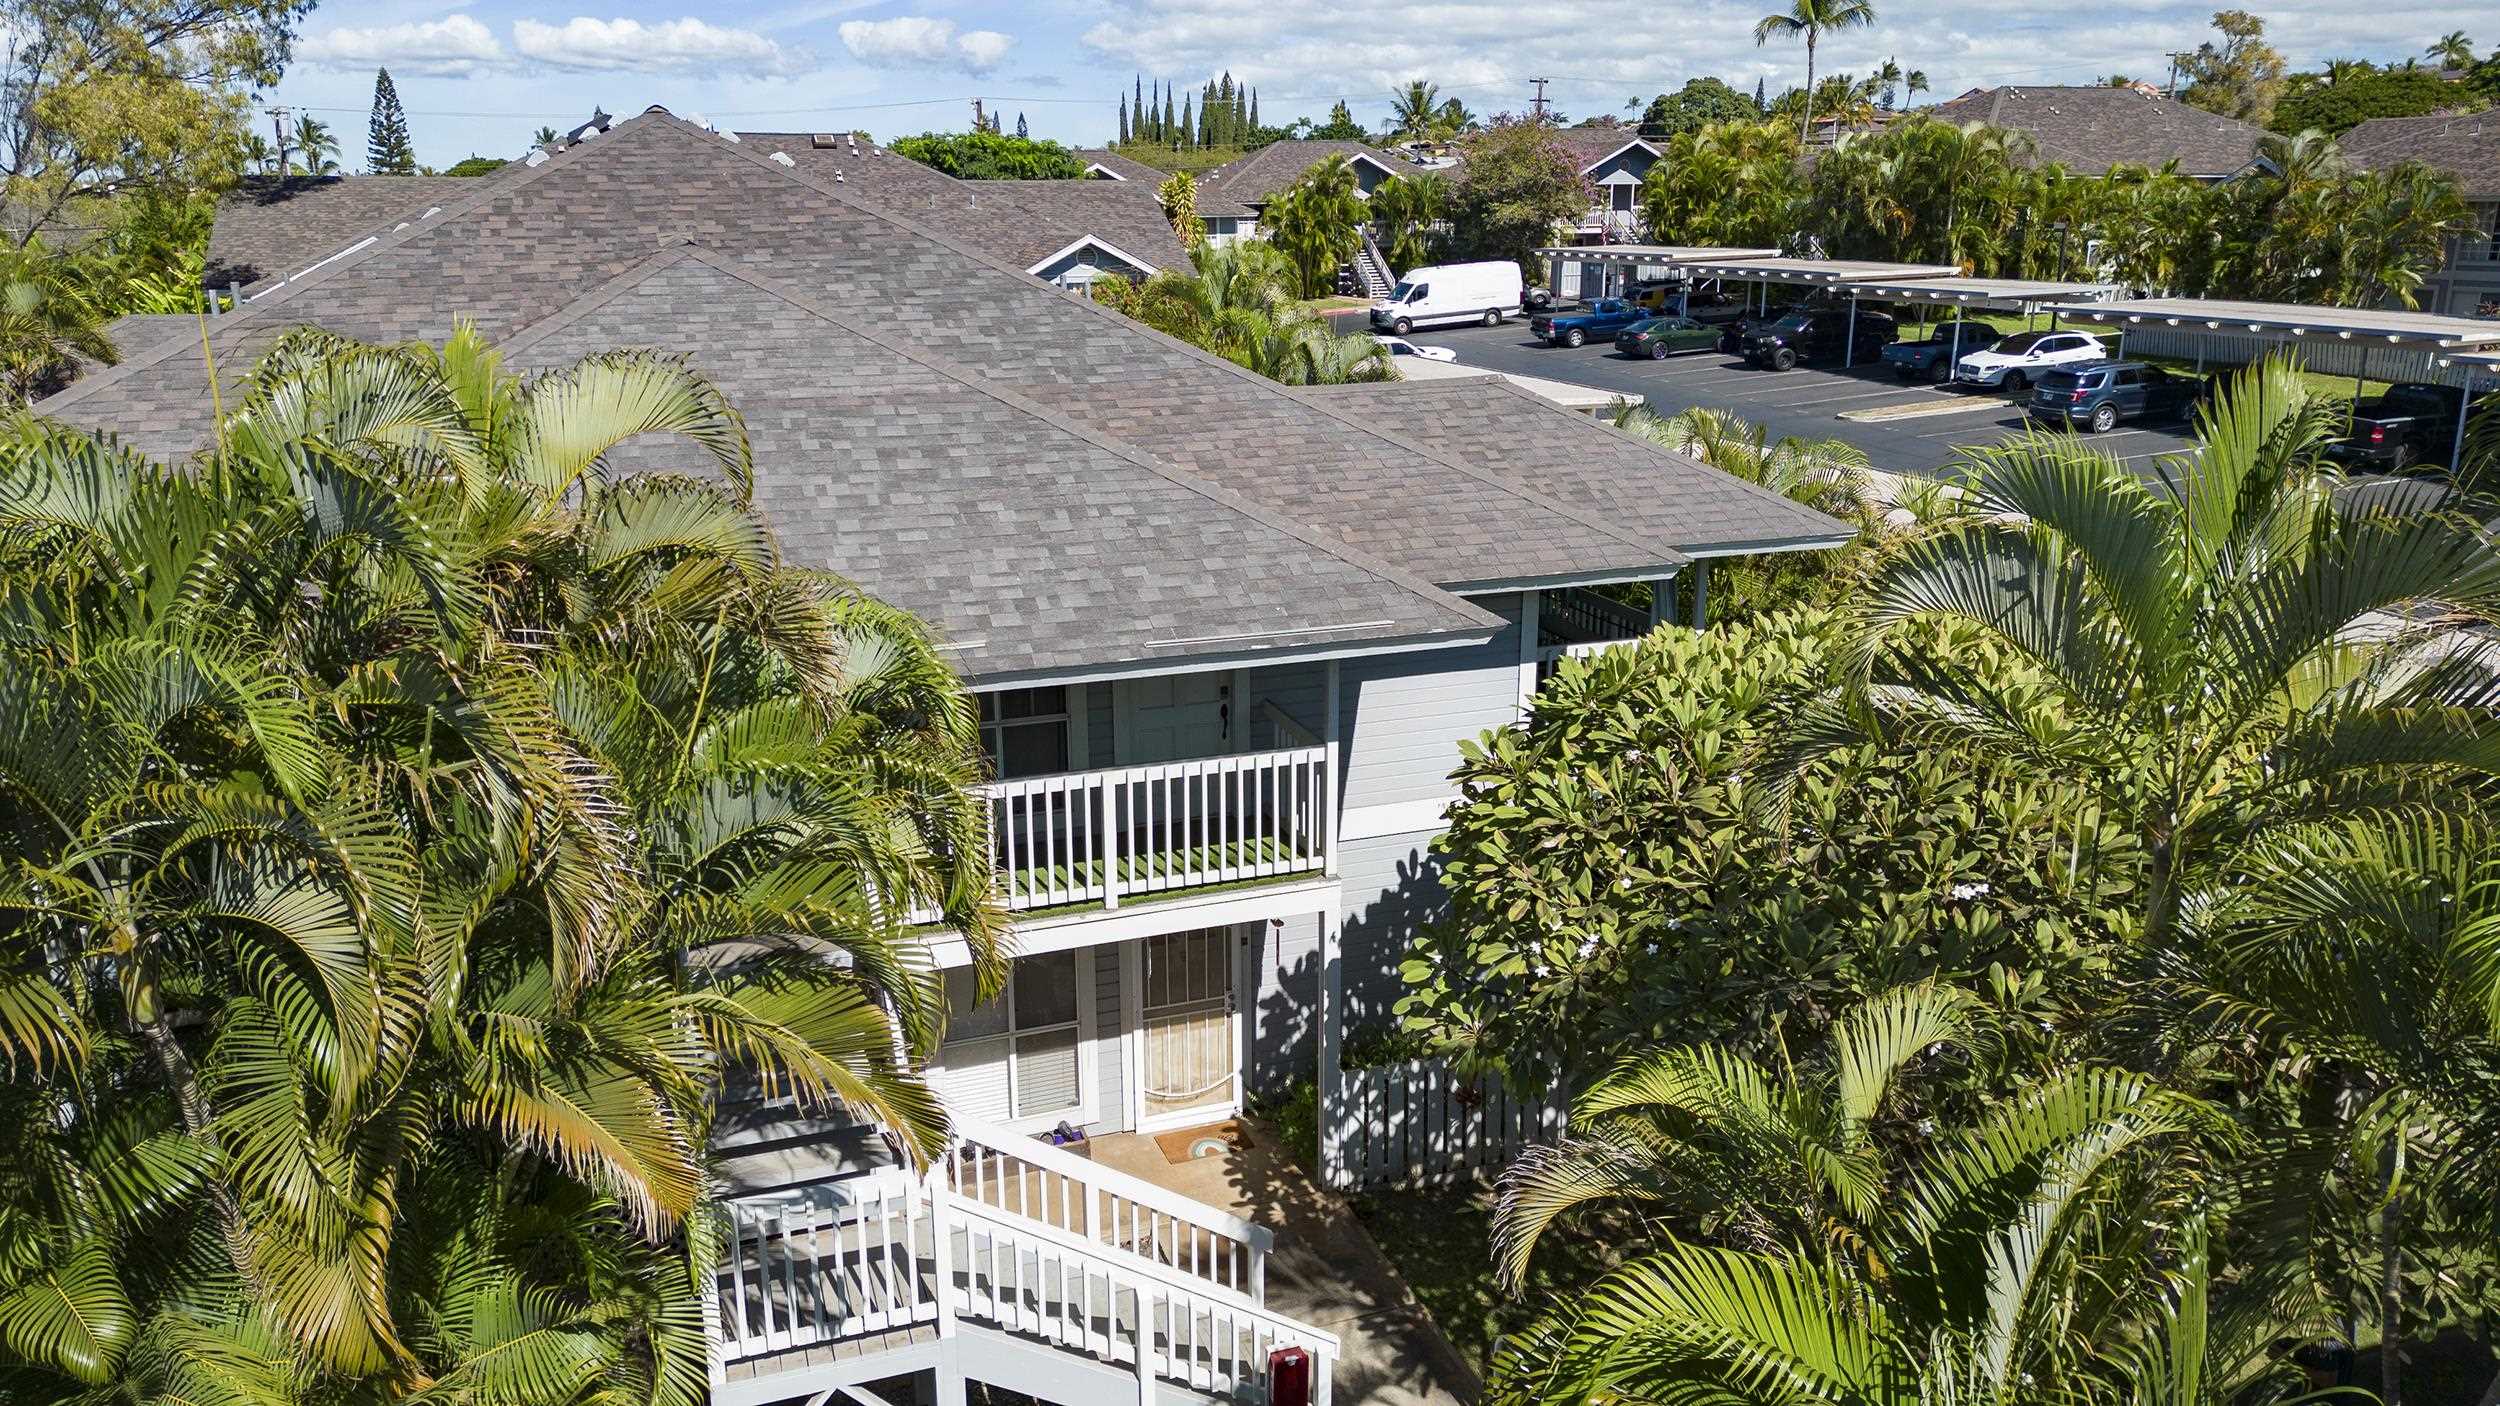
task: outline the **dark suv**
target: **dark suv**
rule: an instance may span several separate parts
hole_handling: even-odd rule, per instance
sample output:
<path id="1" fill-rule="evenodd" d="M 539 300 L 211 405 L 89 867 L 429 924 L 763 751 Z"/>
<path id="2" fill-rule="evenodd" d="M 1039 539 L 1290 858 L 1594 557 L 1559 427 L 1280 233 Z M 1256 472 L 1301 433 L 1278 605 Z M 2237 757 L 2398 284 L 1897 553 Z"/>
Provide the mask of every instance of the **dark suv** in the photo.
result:
<path id="1" fill-rule="evenodd" d="M 1800 310 L 1744 332 L 1740 352 L 1753 364 L 1782 372 L 1793 368 L 1802 361 L 1841 361 L 1846 354 L 1859 362 L 1879 359 L 1883 348 L 1898 339 L 1897 323 L 1887 314 L 1862 311 L 1857 314 L 1853 349 L 1850 314 L 1846 308 Z"/>
<path id="2" fill-rule="evenodd" d="M 2206 394 L 2207 382 L 2134 361 L 2106 361 L 2044 372 L 2025 407 L 2033 419 L 2103 433 L 2114 430 L 2123 420 L 2183 418 Z"/>

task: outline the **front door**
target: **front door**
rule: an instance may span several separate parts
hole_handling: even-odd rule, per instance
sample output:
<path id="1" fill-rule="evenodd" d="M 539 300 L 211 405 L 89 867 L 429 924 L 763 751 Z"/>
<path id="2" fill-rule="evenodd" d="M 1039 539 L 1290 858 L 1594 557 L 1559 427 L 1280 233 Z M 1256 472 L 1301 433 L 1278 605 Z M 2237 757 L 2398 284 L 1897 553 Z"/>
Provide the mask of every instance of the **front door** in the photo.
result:
<path id="1" fill-rule="evenodd" d="M 1115 686 L 1115 748 L 1119 765 L 1136 765 L 1219 756 L 1233 751 L 1230 742 L 1233 719 L 1232 673 L 1221 671 L 1120 680 Z"/>
<path id="2" fill-rule="evenodd" d="M 1148 937 L 1142 941 L 1140 1030 L 1142 1039 L 1140 1121 L 1143 1128 L 1184 1126 L 1220 1120 L 1238 1111 L 1240 1097 L 1239 1036 L 1234 988 L 1235 947 L 1231 928 L 1218 928 Z"/>

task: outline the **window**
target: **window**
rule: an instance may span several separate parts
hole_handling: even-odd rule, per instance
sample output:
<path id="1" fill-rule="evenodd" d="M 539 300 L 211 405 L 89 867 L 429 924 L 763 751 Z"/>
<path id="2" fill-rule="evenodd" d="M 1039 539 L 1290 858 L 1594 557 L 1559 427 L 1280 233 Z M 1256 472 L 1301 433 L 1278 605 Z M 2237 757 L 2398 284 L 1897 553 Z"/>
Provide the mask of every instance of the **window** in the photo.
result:
<path id="1" fill-rule="evenodd" d="M 2143 373 L 2139 368 L 2120 368 L 2116 374 L 2115 383 L 2120 386 L 2136 386 L 2144 383 Z"/>
<path id="2" fill-rule="evenodd" d="M 1427 285 L 1413 285 L 1409 300 L 1419 302 L 1428 299 L 1430 292 L 1428 283 Z"/>
<path id="3" fill-rule="evenodd" d="M 1084 984 L 1080 979 L 1091 966 L 1086 953 L 1072 951 L 1017 958 L 1012 964 L 1006 990 L 986 1005 L 974 1006 L 975 978 L 970 968 L 953 968 L 944 973 L 952 1020 L 941 1055 L 946 1093 L 976 1116 L 1015 1121 L 1060 1116 L 1081 1111 L 1085 1098 L 1081 1068 L 1080 1002 Z"/>
<path id="4" fill-rule="evenodd" d="M 995 775 L 1002 779 L 1052 774 L 1070 769 L 1070 711 L 1066 686 L 1046 686 L 979 694 L 983 739 Z"/>

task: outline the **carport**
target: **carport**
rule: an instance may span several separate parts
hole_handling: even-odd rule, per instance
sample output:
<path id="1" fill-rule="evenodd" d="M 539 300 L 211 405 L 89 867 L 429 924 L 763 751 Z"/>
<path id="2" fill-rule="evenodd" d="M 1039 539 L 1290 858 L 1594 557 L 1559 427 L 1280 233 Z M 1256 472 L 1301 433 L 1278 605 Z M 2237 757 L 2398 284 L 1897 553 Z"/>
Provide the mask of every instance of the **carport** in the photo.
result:
<path id="1" fill-rule="evenodd" d="M 2208 349 L 2219 348 L 2245 366 L 2258 358 L 2245 352 L 2293 345 L 2310 370 L 2355 377 L 2355 406 L 2371 369 L 2371 355 L 2390 351 L 2419 361 L 2394 373 L 2462 385 L 2466 390 L 2450 461 L 2453 466 L 2459 453 L 2478 366 L 2500 363 L 2500 322 L 2398 310 L 2194 299 L 2145 299 L 2111 303 L 2065 303 L 2053 305 L 2055 312 L 2120 326 L 2120 353 L 2129 327 L 2178 334 L 2196 343 L 2198 372 L 2204 371 Z"/>
<path id="2" fill-rule="evenodd" d="M 1671 273 L 1680 271 L 1687 262 L 1698 259 L 1778 259 L 1780 252 L 1777 248 L 1757 248 L 1621 244 L 1538 248 L 1534 253 L 1546 261 L 1549 272 L 1548 286 L 1559 302 L 1564 296 L 1563 267 L 1573 264 L 1601 269 L 1601 286 L 1610 286 L 1636 276 L 1641 269 L 1654 268 Z M 1584 274 L 1574 281 L 1579 290 L 1573 296 L 1586 298 L 1586 278 Z"/>
<path id="3" fill-rule="evenodd" d="M 1895 286 L 1937 278 L 1960 277 L 1959 267 L 1844 260 L 1735 258 L 1731 259 L 1697 259 L 1682 265 L 1688 277 L 1757 284 L 1761 289 L 1763 311 L 1767 314 L 1769 290 L 1774 283 L 1838 291 L 1845 289 L 1850 293 L 1851 319 L 1844 349 L 1844 365 L 1855 365 L 1854 342 L 1859 299 L 1867 283 Z"/>
<path id="4" fill-rule="evenodd" d="M 2106 302 L 2119 296 L 2118 286 L 2108 283 L 1951 277 L 1902 280 L 1876 280 L 1852 285 L 1853 296 L 1898 303 L 1929 303 L 1960 308 L 2008 309 L 2018 312 L 2028 321 L 2046 309 L 2055 327 L 2058 307 L 2080 302 Z M 1960 324 L 1955 323 L 1951 362 L 1959 366 Z"/>
<path id="5" fill-rule="evenodd" d="M 2451 471 L 2461 468 L 2463 442 L 2477 391 L 2487 394 L 2500 394 L 2500 350 L 2464 353 L 2438 359 L 2441 366 L 2461 368 L 2464 376 L 2463 387 L 2465 393 L 2460 409 L 2450 460 Z"/>

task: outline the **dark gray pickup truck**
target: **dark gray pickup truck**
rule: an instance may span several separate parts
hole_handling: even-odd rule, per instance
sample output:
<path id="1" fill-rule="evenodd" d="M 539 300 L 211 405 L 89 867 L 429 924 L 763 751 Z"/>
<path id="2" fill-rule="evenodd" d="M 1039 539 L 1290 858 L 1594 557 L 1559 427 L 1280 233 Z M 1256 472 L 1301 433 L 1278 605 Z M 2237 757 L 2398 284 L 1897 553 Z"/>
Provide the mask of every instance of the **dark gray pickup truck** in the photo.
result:
<path id="1" fill-rule="evenodd" d="M 2445 464 L 2450 456 L 2463 395 L 2461 388 L 2428 383 L 2395 383 L 2381 396 L 2356 405 L 2350 433 L 2327 447 L 2329 457 L 2354 466 L 2382 472 L 2398 472 L 2424 462 Z"/>

